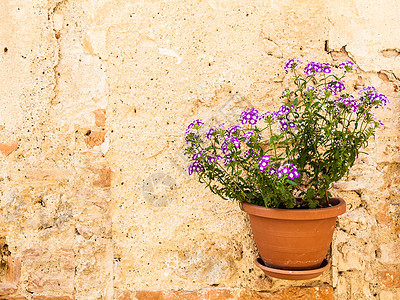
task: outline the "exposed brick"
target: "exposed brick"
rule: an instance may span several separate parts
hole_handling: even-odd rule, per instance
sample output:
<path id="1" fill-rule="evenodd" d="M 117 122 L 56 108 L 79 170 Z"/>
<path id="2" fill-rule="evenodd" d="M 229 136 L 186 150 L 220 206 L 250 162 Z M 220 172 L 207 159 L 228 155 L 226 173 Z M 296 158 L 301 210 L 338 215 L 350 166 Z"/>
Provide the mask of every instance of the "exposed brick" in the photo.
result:
<path id="1" fill-rule="evenodd" d="M 330 286 L 324 286 L 320 287 L 293 287 L 284 289 L 274 293 L 258 292 L 254 290 L 246 289 L 241 290 L 235 293 L 234 290 L 224 289 L 204 289 L 190 292 L 184 291 L 138 291 L 134 294 L 138 300 L 223 300 L 228 299 L 251 300 L 276 300 L 299 299 L 312 300 L 316 299 L 323 300 L 333 300 L 333 288 Z"/>
<path id="2" fill-rule="evenodd" d="M 132 300 L 132 293 L 129 291 L 114 290 L 114 295 L 116 296 L 114 296 L 116 300 Z"/>
<path id="3" fill-rule="evenodd" d="M 14 284 L 12 283 L 0 283 L 0 296 L 5 296 L 16 292 L 17 288 L 18 287 Z"/>
<path id="4" fill-rule="evenodd" d="M 391 205 L 389 203 L 385 203 L 380 209 L 376 216 L 377 221 L 380 226 L 390 228 L 394 233 L 398 234 L 400 231 L 400 215 L 397 213 L 392 213 L 390 210 Z"/>
<path id="5" fill-rule="evenodd" d="M 111 185 L 111 169 L 108 167 L 103 167 L 105 168 L 97 169 L 92 169 L 93 172 L 99 175 L 98 176 L 98 177 L 93 183 L 94 186 L 105 187 L 110 187 Z"/>
<path id="6" fill-rule="evenodd" d="M 23 251 L 23 261 L 30 260 L 34 260 L 41 256 L 45 251 L 44 249 L 40 248 L 30 248 Z"/>
<path id="7" fill-rule="evenodd" d="M 95 116 L 95 122 L 96 126 L 103 127 L 105 126 L 106 116 L 106 110 L 104 109 L 100 109 L 93 111 L 93 112 Z"/>
<path id="8" fill-rule="evenodd" d="M 165 292 L 161 291 L 137 291 L 135 297 L 139 300 L 159 300 L 168 299 L 164 297 L 165 293 L 164 295 Z"/>
<path id="9" fill-rule="evenodd" d="M 394 242 L 392 243 L 384 244 L 380 246 L 381 254 L 380 261 L 385 264 L 399 264 L 400 262 L 400 242 Z"/>
<path id="10" fill-rule="evenodd" d="M 334 300 L 333 292 L 333 288 L 330 286 L 324 286 L 322 287 L 292 287 L 284 289 L 274 293 L 266 293 L 258 292 L 250 290 L 242 290 L 239 295 L 237 299 L 244 300 L 285 300 L 292 299 L 313 300 L 317 299 L 322 300 Z"/>
<path id="11" fill-rule="evenodd" d="M 56 274 L 48 274 L 41 272 L 37 272 L 35 273 L 29 273 L 28 280 L 27 291 L 35 293 L 44 293 L 48 291 L 69 292 L 73 290 L 73 279 L 72 274 L 54 273 Z"/>
<path id="12" fill-rule="evenodd" d="M 230 290 L 226 289 L 206 289 L 196 292 L 196 296 L 200 299 L 220 300 L 229 299 L 233 298 L 234 296 Z"/>
<path id="13" fill-rule="evenodd" d="M 90 131 L 85 137 L 86 144 L 91 148 L 95 147 L 93 146 L 98 146 L 102 144 L 105 140 L 105 137 L 106 131 Z"/>
<path id="14" fill-rule="evenodd" d="M 252 290 L 241 290 L 237 298 L 239 300 L 258 300 L 271 299 L 270 296 L 272 294 L 262 293 Z"/>
<path id="15" fill-rule="evenodd" d="M 20 258 L 14 258 L 10 256 L 7 260 L 7 267 L 6 282 L 17 284 L 18 284 L 21 274 L 21 262 Z"/>
<path id="16" fill-rule="evenodd" d="M 136 298 L 139 300 L 219 300 L 232 299 L 235 297 L 230 290 L 226 289 L 205 289 L 191 292 L 181 291 L 136 291 Z"/>
<path id="17" fill-rule="evenodd" d="M 25 300 L 27 299 L 23 296 L 8 296 L 4 297 L 0 297 L 0 300 Z"/>
<path id="18" fill-rule="evenodd" d="M 388 288 L 399 288 L 400 286 L 400 271 L 396 270 L 383 270 L 378 272 L 378 276 L 379 280 L 381 286 Z"/>
<path id="19" fill-rule="evenodd" d="M 18 144 L 16 143 L 0 143 L 0 151 L 3 155 L 7 156 L 18 148 Z"/>
<path id="20" fill-rule="evenodd" d="M 379 295 L 379 299 L 382 300 L 396 300 L 400 299 L 400 291 L 398 290 L 383 290 Z"/>

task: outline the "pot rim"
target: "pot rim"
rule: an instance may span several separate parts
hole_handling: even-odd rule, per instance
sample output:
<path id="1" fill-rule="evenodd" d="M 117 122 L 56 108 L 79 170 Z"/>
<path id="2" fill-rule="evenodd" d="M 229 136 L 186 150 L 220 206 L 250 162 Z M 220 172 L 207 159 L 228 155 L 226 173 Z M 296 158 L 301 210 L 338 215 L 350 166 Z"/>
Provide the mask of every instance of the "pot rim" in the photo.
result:
<path id="1" fill-rule="evenodd" d="M 244 202 L 241 203 L 241 209 L 246 212 L 250 215 L 269 218 L 275 219 L 298 220 L 311 220 L 322 219 L 335 218 L 340 215 L 346 212 L 346 205 L 345 201 L 341 198 L 332 197 L 328 200 L 333 206 L 324 208 L 308 209 L 290 209 L 268 208 Z"/>

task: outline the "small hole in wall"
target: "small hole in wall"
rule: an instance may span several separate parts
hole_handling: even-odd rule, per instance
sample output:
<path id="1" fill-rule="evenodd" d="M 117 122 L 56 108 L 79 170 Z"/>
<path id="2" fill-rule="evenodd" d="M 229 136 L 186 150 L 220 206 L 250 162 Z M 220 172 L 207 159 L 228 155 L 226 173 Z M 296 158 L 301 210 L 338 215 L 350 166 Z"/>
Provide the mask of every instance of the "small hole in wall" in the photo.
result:
<path id="1" fill-rule="evenodd" d="M 7 53 L 8 52 L 8 48 L 6 46 L 4 49 L 4 53 Z"/>
<path id="2" fill-rule="evenodd" d="M 376 250 L 375 251 L 375 257 L 379 259 L 381 256 L 381 251 L 382 250 L 378 249 Z"/>
<path id="3" fill-rule="evenodd" d="M 325 52 L 330 53 L 329 48 L 329 41 L 327 40 L 325 40 L 324 47 Z"/>

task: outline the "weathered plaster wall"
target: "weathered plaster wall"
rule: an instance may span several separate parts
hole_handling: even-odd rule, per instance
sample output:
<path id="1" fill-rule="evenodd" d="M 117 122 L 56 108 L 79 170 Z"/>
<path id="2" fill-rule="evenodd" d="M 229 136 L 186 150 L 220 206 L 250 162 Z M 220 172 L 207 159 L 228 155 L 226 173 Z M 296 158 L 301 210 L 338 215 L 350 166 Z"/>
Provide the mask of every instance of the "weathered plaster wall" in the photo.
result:
<path id="1" fill-rule="evenodd" d="M 0 270 L 0 299 L 291 299 L 296 297 L 310 299 L 400 299 L 399 184 L 400 166 L 399 143 L 400 7 L 399 1 L 295 1 L 219 0 L 195 1 L 48 0 L 9 0 L 0 3 L 0 210 L 0 244 L 3 248 Z M 385 124 L 367 149 L 370 155 L 360 157 L 349 177 L 335 185 L 334 194 L 345 197 L 348 203 L 348 213 L 340 217 L 332 248 L 332 269 L 315 280 L 292 282 L 267 278 L 252 263 L 257 254 L 246 215 L 240 211 L 237 204 L 224 201 L 212 195 L 184 171 L 182 134 L 188 123 L 197 118 L 231 123 L 242 110 L 250 105 L 265 111 L 278 107 L 281 89 L 291 79 L 282 70 L 283 63 L 294 55 L 302 59 L 335 63 L 351 58 L 361 67 L 348 81 L 355 89 L 372 84 L 389 97 L 391 105 L 379 115 Z"/>

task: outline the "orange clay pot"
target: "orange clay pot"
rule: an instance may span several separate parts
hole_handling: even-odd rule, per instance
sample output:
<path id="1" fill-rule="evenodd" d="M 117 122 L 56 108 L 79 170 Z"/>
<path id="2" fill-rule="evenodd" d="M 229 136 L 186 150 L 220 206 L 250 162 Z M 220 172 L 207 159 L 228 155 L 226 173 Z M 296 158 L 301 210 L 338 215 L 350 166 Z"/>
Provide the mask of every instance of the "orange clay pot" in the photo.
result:
<path id="1" fill-rule="evenodd" d="M 339 198 L 329 198 L 331 207 L 315 209 L 281 209 L 267 208 L 246 203 L 242 203 L 242 210 L 249 214 L 251 225 L 260 256 L 266 267 L 284 270 L 311 270 L 321 268 L 322 264 L 329 249 L 335 227 L 337 217 L 346 211 L 346 205 L 343 199 Z"/>

